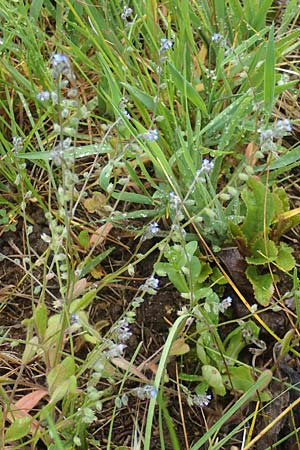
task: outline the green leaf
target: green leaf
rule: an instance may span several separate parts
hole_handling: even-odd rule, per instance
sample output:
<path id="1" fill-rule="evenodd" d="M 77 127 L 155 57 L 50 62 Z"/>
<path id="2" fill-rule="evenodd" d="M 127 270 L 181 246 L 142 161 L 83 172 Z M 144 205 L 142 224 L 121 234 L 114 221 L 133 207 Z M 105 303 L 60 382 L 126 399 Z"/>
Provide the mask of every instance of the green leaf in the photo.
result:
<path id="1" fill-rule="evenodd" d="M 52 400 L 52 396 L 59 386 L 66 381 L 72 376 L 74 375 L 75 369 L 74 359 L 70 356 L 67 356 L 62 362 L 58 364 L 48 373 L 47 378 L 48 386 L 50 395 Z"/>
<path id="2" fill-rule="evenodd" d="M 261 239 L 256 240 L 254 244 L 251 247 L 251 251 L 252 257 L 246 257 L 247 264 L 261 265 L 266 264 L 275 260 L 276 260 L 278 254 L 278 250 L 276 244 L 272 240 L 260 238 Z"/>
<path id="3" fill-rule="evenodd" d="M 274 95 L 275 91 L 275 56 L 274 33 L 274 24 L 270 27 L 269 37 L 267 43 L 266 56 L 264 70 L 264 98 L 265 110 L 269 117 L 271 115 L 274 103 L 275 97 Z"/>
<path id="4" fill-rule="evenodd" d="M 101 253 L 94 258 L 85 263 L 82 269 L 81 274 L 81 278 L 90 273 L 92 269 L 93 269 L 105 259 L 114 249 L 114 247 L 111 248 Z"/>
<path id="5" fill-rule="evenodd" d="M 97 289 L 93 289 L 85 294 L 81 298 L 73 300 L 70 306 L 70 312 L 71 314 L 76 313 L 80 310 L 87 308 L 94 299 L 97 293 Z"/>
<path id="6" fill-rule="evenodd" d="M 240 225 L 238 225 L 231 221 L 230 220 L 228 224 L 229 226 L 229 230 L 232 237 L 236 242 L 240 251 L 243 255 L 248 253 L 248 249 L 247 240 L 245 235 L 242 230 Z"/>
<path id="7" fill-rule="evenodd" d="M 44 304 L 39 303 L 37 307 L 34 312 L 34 320 L 35 326 L 40 337 L 43 339 L 46 331 L 47 325 L 47 316 L 48 318 L 47 308 L 45 304 Z"/>
<path id="8" fill-rule="evenodd" d="M 251 283 L 253 287 L 255 296 L 257 302 L 263 306 L 268 306 L 274 291 L 273 280 L 272 275 L 268 273 L 262 275 L 258 274 L 257 269 L 253 266 L 249 266 L 245 273 L 248 279 Z"/>
<path id="9" fill-rule="evenodd" d="M 75 147 L 70 149 L 66 150 L 66 154 L 71 151 L 76 159 L 78 158 L 96 155 L 99 154 L 106 154 L 112 152 L 112 147 L 107 143 L 101 144 L 103 145 L 97 144 L 93 144 L 82 146 Z M 27 159 L 30 161 L 40 160 L 47 161 L 52 160 L 52 152 L 46 151 L 40 151 L 38 152 L 21 152 L 16 155 L 18 158 Z"/>
<path id="10" fill-rule="evenodd" d="M 78 240 L 81 246 L 86 250 L 89 248 L 89 232 L 86 230 L 81 230 L 81 231 L 78 236 Z"/>
<path id="11" fill-rule="evenodd" d="M 182 75 L 169 61 L 168 63 L 168 68 L 170 72 L 176 87 L 181 93 L 186 93 L 188 99 L 196 106 L 197 106 L 206 118 L 208 115 L 207 109 L 203 100 L 199 94 L 196 90 Z"/>
<path id="12" fill-rule="evenodd" d="M 43 6 L 43 0 L 32 0 L 30 8 L 30 16 L 36 20 L 37 20 L 40 15 L 42 6 Z"/>
<path id="13" fill-rule="evenodd" d="M 201 336 L 197 341 L 196 349 L 197 353 L 197 355 L 202 364 L 207 365 L 210 361 L 210 360 L 205 350 L 205 348 L 203 344 L 203 340 Z"/>
<path id="14" fill-rule="evenodd" d="M 168 277 L 171 282 L 179 292 L 184 293 L 189 292 L 189 287 L 185 278 L 183 274 L 177 270 L 175 269 L 170 268 L 168 271 Z"/>
<path id="15" fill-rule="evenodd" d="M 111 163 L 108 163 L 101 171 L 101 173 L 99 177 L 99 183 L 101 188 L 105 191 L 107 191 L 108 185 L 109 185 L 112 174 L 114 167 L 115 166 Z"/>
<path id="16" fill-rule="evenodd" d="M 201 272 L 198 278 L 197 282 L 199 285 L 203 285 L 204 281 L 209 277 L 209 275 L 213 273 L 213 271 L 209 263 L 203 263 L 202 261 L 201 266 Z M 218 273 L 217 268 L 214 272 L 215 278 L 213 281 L 217 282 L 219 284 L 227 284 L 227 281 L 223 275 L 222 275 L 220 269 Z"/>
<path id="17" fill-rule="evenodd" d="M 260 0 L 257 2 L 253 2 L 255 1 L 251 0 L 248 2 L 253 4 L 251 5 L 254 5 L 254 13 L 252 17 L 250 18 L 251 20 L 251 24 L 256 31 L 259 31 L 265 26 L 266 22 L 266 17 L 273 2 L 273 0 Z"/>
<path id="18" fill-rule="evenodd" d="M 202 368 L 202 375 L 205 381 L 212 387 L 214 391 L 217 395 L 224 396 L 226 393 L 226 389 L 223 382 L 222 377 L 222 376 L 218 370 L 214 367 L 210 365 L 203 365 Z"/>
<path id="19" fill-rule="evenodd" d="M 144 195 L 130 192 L 112 192 L 112 197 L 118 200 L 127 202 L 132 203 L 137 203 L 142 205 L 144 204 L 148 205 L 152 205 L 153 201 L 151 198 Z"/>
<path id="20" fill-rule="evenodd" d="M 131 95 L 140 101 L 145 107 L 151 111 L 155 111 L 155 103 L 153 99 L 153 96 L 149 95 L 134 87 L 129 84 L 125 83 L 124 84 L 124 85 Z"/>
<path id="21" fill-rule="evenodd" d="M 254 382 L 254 380 L 252 374 L 252 369 L 249 367 L 244 366 L 241 366 L 237 367 L 230 367 L 229 369 L 228 386 L 232 386 L 235 391 L 243 392 L 243 393 L 248 391 L 252 386 Z"/>
<path id="22" fill-rule="evenodd" d="M 26 342 L 25 348 L 22 357 L 22 362 L 25 364 L 27 364 L 35 355 L 40 347 L 39 346 L 39 341 L 38 336 L 34 336 L 28 341 L 30 342 Z"/>
<path id="23" fill-rule="evenodd" d="M 242 327 L 237 327 L 228 335 L 226 336 L 226 340 L 224 343 L 226 355 L 227 356 L 232 360 L 228 360 L 228 364 L 234 364 L 237 359 L 239 354 L 243 349 L 246 345 L 246 343 L 244 339 L 243 338 L 242 331 Z"/>
<path id="24" fill-rule="evenodd" d="M 76 385 L 77 387 L 76 380 L 76 376 L 72 374 L 69 378 L 56 385 L 55 389 L 54 390 L 51 395 L 51 400 L 49 401 L 53 404 L 55 404 L 59 401 L 63 399 L 67 394 L 74 393 L 76 392 Z"/>
<path id="25" fill-rule="evenodd" d="M 185 249 L 188 254 L 193 256 L 196 251 L 198 247 L 198 242 L 196 241 L 192 241 L 188 242 L 185 246 Z"/>
<path id="26" fill-rule="evenodd" d="M 246 237 L 249 243 L 253 242 L 257 237 L 261 237 L 265 231 L 268 231 L 273 219 L 275 208 L 273 196 L 265 185 L 255 178 L 250 178 L 248 181 L 248 186 L 243 190 L 241 195 L 247 209 L 246 217 L 241 227 L 241 230 Z"/>
<path id="27" fill-rule="evenodd" d="M 289 247 L 286 243 L 282 242 L 281 242 L 276 262 L 279 268 L 284 271 L 289 271 L 293 269 L 295 267 L 296 263 L 295 259 L 292 254 L 293 249 Z"/>
<path id="28" fill-rule="evenodd" d="M 25 417 L 21 417 L 17 419 L 8 427 L 6 432 L 5 435 L 5 443 L 15 441 L 20 439 L 28 435 L 30 431 L 32 420 L 33 419 L 27 416 Z"/>

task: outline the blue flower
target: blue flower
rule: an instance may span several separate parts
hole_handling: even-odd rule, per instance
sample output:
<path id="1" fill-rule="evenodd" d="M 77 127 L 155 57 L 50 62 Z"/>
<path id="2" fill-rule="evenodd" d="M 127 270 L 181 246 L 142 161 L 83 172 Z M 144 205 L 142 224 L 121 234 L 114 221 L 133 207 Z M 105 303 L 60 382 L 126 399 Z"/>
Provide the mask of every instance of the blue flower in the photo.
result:
<path id="1" fill-rule="evenodd" d="M 132 393 L 142 400 L 154 398 L 156 397 L 158 392 L 156 387 L 155 387 L 151 385 L 145 385 L 145 386 L 132 389 Z"/>
<path id="2" fill-rule="evenodd" d="M 52 75 L 54 79 L 56 79 L 63 75 L 67 76 L 69 78 L 74 78 L 74 76 L 69 58 L 65 54 L 59 53 L 54 53 L 51 58 L 50 62 Z"/>
<path id="3" fill-rule="evenodd" d="M 173 42 L 170 40 L 165 38 L 161 38 L 160 43 L 161 41 L 160 53 L 161 53 L 170 49 L 173 47 Z"/>
<path id="4" fill-rule="evenodd" d="M 153 130 L 149 130 L 146 134 L 145 132 L 142 136 L 150 142 L 157 141 L 159 138 L 159 134 L 157 129 L 151 129 Z"/>
<path id="5" fill-rule="evenodd" d="M 41 101 L 44 102 L 44 101 L 48 101 L 50 98 L 51 97 L 51 93 L 49 91 L 45 90 L 44 90 L 42 91 L 41 91 L 37 94 L 36 98 Z"/>
<path id="6" fill-rule="evenodd" d="M 214 33 L 211 37 L 212 42 L 217 43 L 218 43 L 223 39 L 222 35 L 218 33 Z"/>
<path id="7" fill-rule="evenodd" d="M 284 119 L 282 120 L 278 120 L 275 124 L 275 133 L 280 137 L 288 133 L 292 132 L 292 126 L 289 120 L 288 119 Z"/>

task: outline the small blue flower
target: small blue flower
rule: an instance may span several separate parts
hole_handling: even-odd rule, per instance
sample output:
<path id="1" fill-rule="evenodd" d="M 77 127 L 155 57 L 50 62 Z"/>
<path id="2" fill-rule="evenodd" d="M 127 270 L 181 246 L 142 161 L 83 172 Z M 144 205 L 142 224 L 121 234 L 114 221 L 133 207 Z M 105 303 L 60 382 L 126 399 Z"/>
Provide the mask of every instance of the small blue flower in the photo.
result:
<path id="1" fill-rule="evenodd" d="M 203 407 L 208 406 L 208 405 L 212 398 L 213 397 L 209 394 L 207 395 L 203 394 L 201 395 L 194 395 L 190 397 L 190 400 L 193 405 L 203 408 Z"/>
<path id="2" fill-rule="evenodd" d="M 53 67 L 64 66 L 69 66 L 70 64 L 69 59 L 66 55 L 59 53 L 55 53 L 52 55 L 51 62 L 51 63 Z"/>
<path id="3" fill-rule="evenodd" d="M 161 38 L 160 43 L 161 41 L 160 53 L 164 52 L 165 51 L 170 50 L 173 46 L 173 42 L 170 40 L 165 38 Z"/>
<path id="4" fill-rule="evenodd" d="M 50 100 L 51 94 L 49 91 L 45 90 L 44 90 L 38 93 L 36 97 L 38 101 L 39 100 L 43 102 L 46 101 Z"/>
<path id="5" fill-rule="evenodd" d="M 232 302 L 232 297 L 229 296 L 222 300 L 222 301 L 219 305 L 219 311 L 222 313 L 226 312 L 224 311 L 226 310 L 231 306 Z"/>
<path id="6" fill-rule="evenodd" d="M 54 53 L 51 58 L 50 62 L 52 75 L 54 79 L 56 79 L 63 75 L 67 76 L 69 78 L 74 78 L 74 76 L 69 58 L 65 54 L 59 53 Z"/>
<path id="7" fill-rule="evenodd" d="M 149 227 L 149 233 L 152 235 L 156 235 L 159 231 L 159 226 L 157 222 L 152 222 L 151 224 L 150 222 L 148 229 Z"/>
<path id="8" fill-rule="evenodd" d="M 153 276 L 152 276 L 146 280 L 144 284 L 140 286 L 140 290 L 145 293 L 150 295 L 154 295 L 158 292 L 157 291 L 159 284 L 159 279 L 158 279 Z"/>
<path id="9" fill-rule="evenodd" d="M 203 159 L 202 164 L 201 171 L 204 172 L 208 173 L 212 171 L 214 167 L 214 162 L 207 159 Z"/>
<path id="10" fill-rule="evenodd" d="M 278 135 L 282 136 L 283 134 L 292 132 L 292 126 L 289 120 L 288 119 L 284 119 L 282 120 L 278 120 L 275 124 L 275 133 L 276 131 Z"/>
<path id="11" fill-rule="evenodd" d="M 158 392 L 157 388 L 151 385 L 146 385 L 142 387 L 133 388 L 131 392 L 136 396 L 142 400 L 154 398 L 156 397 Z"/>
<path id="12" fill-rule="evenodd" d="M 159 226 L 157 222 L 153 222 L 149 224 L 145 230 L 142 236 L 142 240 L 152 239 L 159 231 Z"/>
<path id="13" fill-rule="evenodd" d="M 133 9 L 127 6 L 124 6 L 123 11 L 121 14 L 121 18 L 124 20 L 125 20 L 133 13 Z"/>
<path id="14" fill-rule="evenodd" d="M 265 129 L 267 130 L 260 131 L 260 143 L 262 144 L 268 142 L 273 142 L 275 135 L 274 131 L 271 129 Z"/>
<path id="15" fill-rule="evenodd" d="M 19 136 L 14 136 L 12 139 L 12 141 L 14 148 L 16 152 L 21 151 L 23 148 L 23 138 Z"/>
<path id="16" fill-rule="evenodd" d="M 150 142 L 157 141 L 159 138 L 159 134 L 157 129 L 151 129 L 153 130 L 149 130 L 146 134 L 145 132 L 142 136 Z"/>
<path id="17" fill-rule="evenodd" d="M 223 38 L 221 34 L 217 33 L 214 33 L 211 37 L 211 41 L 215 43 L 219 43 Z"/>

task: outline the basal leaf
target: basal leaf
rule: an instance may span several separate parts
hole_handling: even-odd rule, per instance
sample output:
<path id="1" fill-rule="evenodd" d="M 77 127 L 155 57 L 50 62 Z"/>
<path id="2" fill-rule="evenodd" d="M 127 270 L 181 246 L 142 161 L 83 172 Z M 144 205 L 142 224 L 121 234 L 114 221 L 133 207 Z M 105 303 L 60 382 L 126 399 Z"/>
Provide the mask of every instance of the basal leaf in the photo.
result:
<path id="1" fill-rule="evenodd" d="M 252 370 L 250 367 L 244 366 L 240 366 L 238 367 L 230 367 L 229 370 L 229 374 L 228 385 L 234 387 L 232 388 L 236 391 L 243 392 L 247 392 L 252 386 L 254 382 L 254 380 L 252 374 Z"/>
<path id="2" fill-rule="evenodd" d="M 280 269 L 284 271 L 288 271 L 292 270 L 295 266 L 296 265 L 296 261 L 292 254 L 292 248 L 291 248 L 286 244 L 282 242 L 281 241 L 278 253 L 278 258 L 277 256 L 276 262 Z"/>
<path id="3" fill-rule="evenodd" d="M 255 178 L 250 178 L 248 181 L 248 186 L 243 190 L 241 195 L 247 209 L 246 217 L 241 227 L 242 232 L 246 237 L 249 243 L 253 242 L 258 237 L 262 236 L 266 227 L 268 231 L 274 217 L 275 206 L 273 197 L 265 185 Z"/>
<path id="4" fill-rule="evenodd" d="M 202 375 L 205 381 L 212 387 L 214 391 L 217 395 L 224 396 L 226 393 L 226 389 L 223 382 L 221 373 L 213 366 L 208 365 L 204 365 L 202 368 Z"/>
<path id="5" fill-rule="evenodd" d="M 252 256 L 246 258 L 247 264 L 262 265 L 276 260 L 278 254 L 278 250 L 276 244 L 272 240 L 268 239 L 261 238 L 257 240 L 251 247 L 251 252 Z"/>
<path id="6" fill-rule="evenodd" d="M 33 419 L 27 416 L 25 417 L 21 417 L 15 420 L 7 429 L 5 435 L 5 443 L 18 440 L 28 435 L 30 431 L 32 420 Z"/>
<path id="7" fill-rule="evenodd" d="M 257 302 L 263 306 L 268 306 L 274 291 L 273 279 L 270 273 L 264 274 L 262 275 L 258 274 L 256 267 L 252 266 L 249 266 L 246 271 L 246 275 L 248 279 L 251 283 L 253 287 L 255 296 Z"/>

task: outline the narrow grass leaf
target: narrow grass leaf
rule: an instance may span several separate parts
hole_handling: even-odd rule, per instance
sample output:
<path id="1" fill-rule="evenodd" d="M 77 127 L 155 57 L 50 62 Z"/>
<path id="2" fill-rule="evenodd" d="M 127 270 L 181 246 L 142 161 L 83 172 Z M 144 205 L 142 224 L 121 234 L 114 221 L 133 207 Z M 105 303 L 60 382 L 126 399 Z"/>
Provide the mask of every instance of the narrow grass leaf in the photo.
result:
<path id="1" fill-rule="evenodd" d="M 32 0 L 30 8 L 30 16 L 36 21 L 40 15 L 42 6 L 43 6 L 44 1 L 42 0 Z"/>
<path id="2" fill-rule="evenodd" d="M 74 156 L 76 160 L 78 158 L 83 158 L 87 156 L 94 156 L 92 155 L 111 153 L 113 150 L 109 143 L 105 143 L 103 144 L 93 144 L 71 148 Z M 34 161 L 38 160 L 45 161 L 52 161 L 52 152 L 46 151 L 40 151 L 38 152 L 21 152 L 17 154 L 17 157 L 23 159 L 27 159 L 30 161 Z M 70 150 L 67 151 L 70 153 Z"/>
<path id="3" fill-rule="evenodd" d="M 175 85 L 178 90 L 182 93 L 186 92 L 187 97 L 192 103 L 194 105 L 198 107 L 206 118 L 208 116 L 208 112 L 205 104 L 203 100 L 199 94 L 196 90 L 181 74 L 171 63 L 168 63 L 168 68 L 170 72 L 173 79 Z"/>
<path id="4" fill-rule="evenodd" d="M 260 0 L 257 4 L 255 10 L 255 14 L 254 19 L 252 23 L 253 28 L 258 31 L 262 29 L 265 26 L 266 22 L 266 17 L 269 10 L 273 2 L 273 0 Z M 253 0 L 250 0 L 250 2 L 255 3 Z"/>
<path id="5" fill-rule="evenodd" d="M 155 378 L 154 382 L 154 386 L 158 391 L 163 380 L 163 376 L 166 368 L 167 362 L 168 357 L 172 347 L 174 341 L 180 330 L 189 316 L 187 313 L 177 318 L 171 328 L 166 342 L 164 346 L 160 361 Z M 156 402 L 156 396 L 150 399 L 148 411 L 146 425 L 144 445 L 144 450 L 150 450 L 151 438 L 153 427 L 153 423 L 154 413 Z"/>
<path id="6" fill-rule="evenodd" d="M 274 34 L 274 23 L 270 29 L 268 41 L 266 51 L 266 56 L 264 68 L 264 104 L 266 113 L 268 117 L 271 115 L 274 103 L 275 83 L 275 57 Z"/>
<path id="7" fill-rule="evenodd" d="M 93 269 L 105 259 L 114 249 L 115 248 L 111 248 L 101 253 L 94 258 L 90 261 L 85 264 L 81 272 L 81 277 L 83 277 L 91 272 L 92 268 Z"/>

